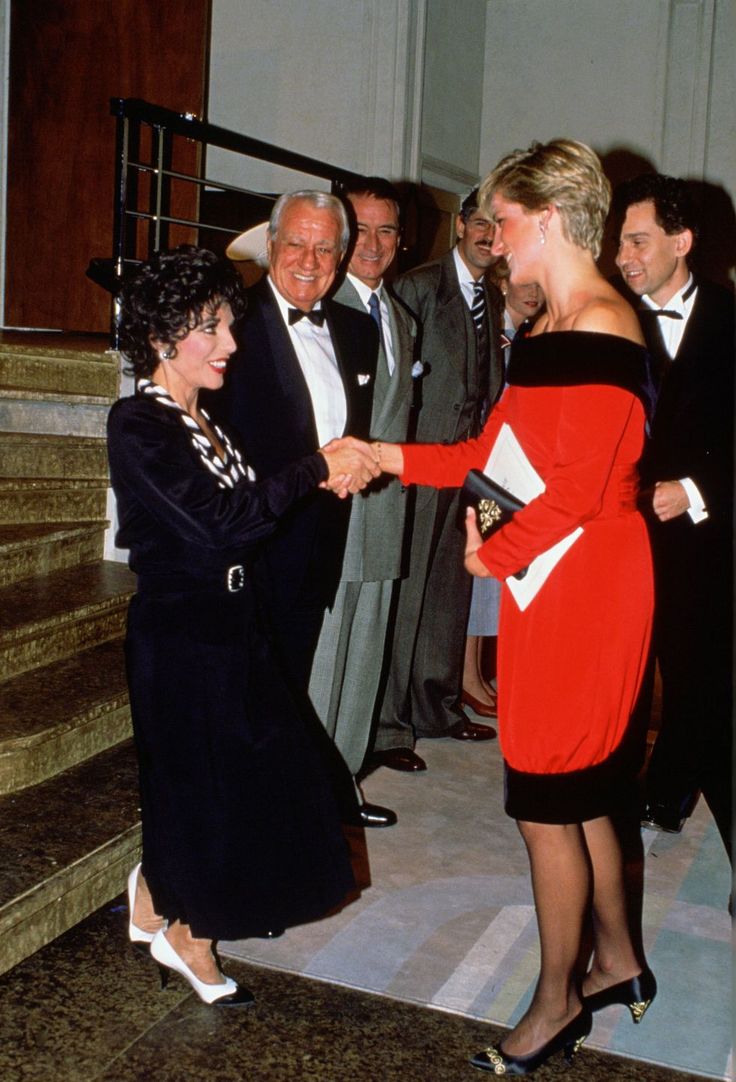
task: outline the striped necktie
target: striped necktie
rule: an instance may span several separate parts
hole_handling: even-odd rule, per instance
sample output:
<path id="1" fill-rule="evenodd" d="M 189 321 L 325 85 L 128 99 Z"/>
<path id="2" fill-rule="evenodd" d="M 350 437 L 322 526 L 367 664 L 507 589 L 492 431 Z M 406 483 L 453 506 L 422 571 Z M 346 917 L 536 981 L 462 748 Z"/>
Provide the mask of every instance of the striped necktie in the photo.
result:
<path id="1" fill-rule="evenodd" d="M 474 283 L 474 292 L 471 313 L 478 336 L 483 337 L 485 330 L 485 316 L 486 310 L 485 291 L 482 282 L 478 281 Z"/>

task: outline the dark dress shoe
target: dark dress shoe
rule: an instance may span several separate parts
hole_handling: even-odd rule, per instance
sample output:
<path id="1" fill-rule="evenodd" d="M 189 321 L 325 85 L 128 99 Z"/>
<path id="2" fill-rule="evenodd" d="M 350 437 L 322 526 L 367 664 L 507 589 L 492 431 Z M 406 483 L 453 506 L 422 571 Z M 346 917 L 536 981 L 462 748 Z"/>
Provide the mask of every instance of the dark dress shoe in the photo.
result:
<path id="1" fill-rule="evenodd" d="M 455 739 L 467 741 L 481 741 L 493 739 L 497 736 L 496 731 L 493 727 L 479 724 L 466 719 L 457 722 L 449 731 L 448 735 Z"/>
<path id="2" fill-rule="evenodd" d="M 495 698 L 493 704 L 487 704 L 476 698 L 468 692 L 463 690 L 461 696 L 461 704 L 467 706 L 480 716 L 491 718 L 497 718 L 497 706 Z"/>
<path id="3" fill-rule="evenodd" d="M 641 816 L 641 826 L 645 828 L 670 833 L 680 833 L 687 817 L 682 815 L 680 808 L 670 808 L 663 804 L 646 804 Z"/>
<path id="4" fill-rule="evenodd" d="M 368 828 L 379 827 L 387 827 L 397 824 L 397 815 L 393 810 L 377 805 L 365 802 L 359 807 L 358 818 L 358 825 Z"/>
<path id="5" fill-rule="evenodd" d="M 395 770 L 405 772 L 418 772 L 427 770 L 426 762 L 411 749 L 403 747 L 397 747 L 375 752 L 369 758 L 370 766 L 377 768 L 383 766 Z"/>

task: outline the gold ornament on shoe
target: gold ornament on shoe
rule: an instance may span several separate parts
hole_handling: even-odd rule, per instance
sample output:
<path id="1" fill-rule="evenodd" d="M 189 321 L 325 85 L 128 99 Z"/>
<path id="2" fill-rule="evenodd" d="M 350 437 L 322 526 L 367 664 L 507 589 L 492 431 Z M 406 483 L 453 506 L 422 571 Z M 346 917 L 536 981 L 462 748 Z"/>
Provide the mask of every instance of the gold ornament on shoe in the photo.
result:
<path id="1" fill-rule="evenodd" d="M 495 1047 L 491 1047 L 486 1049 L 485 1053 L 489 1061 L 494 1067 L 494 1074 L 498 1076 L 506 1075 L 506 1064 L 502 1056 Z"/>
<path id="2" fill-rule="evenodd" d="M 501 508 L 493 499 L 483 499 L 479 501 L 478 509 L 480 532 L 482 533 L 492 528 L 495 523 L 499 521 L 503 513 Z"/>
<path id="3" fill-rule="evenodd" d="M 638 1025 L 652 1001 L 650 1000 L 644 1001 L 639 1001 L 629 1004 L 629 1009 L 631 1013 L 634 1023 Z"/>
<path id="4" fill-rule="evenodd" d="M 584 1043 L 586 1039 L 587 1035 L 583 1035 L 577 1039 L 574 1044 L 570 1056 L 570 1061 L 577 1054 Z"/>

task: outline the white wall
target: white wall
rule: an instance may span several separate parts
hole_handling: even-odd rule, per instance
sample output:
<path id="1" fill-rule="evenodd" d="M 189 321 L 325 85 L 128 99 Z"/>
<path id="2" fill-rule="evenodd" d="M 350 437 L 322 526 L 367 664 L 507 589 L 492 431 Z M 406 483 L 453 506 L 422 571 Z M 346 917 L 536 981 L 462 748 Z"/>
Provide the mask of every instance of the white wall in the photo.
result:
<path id="1" fill-rule="evenodd" d="M 427 183 L 453 191 L 465 193 L 477 183 L 479 169 L 484 93 L 486 22 L 487 0 L 428 0 L 426 18 L 423 95 L 421 125 L 421 179 Z"/>
<path id="2" fill-rule="evenodd" d="M 736 140 L 734 136 L 736 81 L 734 0 L 530 0 L 487 0 L 485 80 L 480 158 L 480 172 L 487 172 L 507 151 L 558 136 L 574 137 L 592 145 L 604 157 L 613 182 L 648 168 L 723 188 L 723 205 L 736 197 Z"/>
<path id="3" fill-rule="evenodd" d="M 214 0 L 209 95 L 209 119 L 213 122 L 348 169 L 370 173 L 378 172 L 395 178 L 416 175 L 418 157 L 416 117 L 421 99 L 421 59 L 425 0 Z M 222 153 L 209 155 L 208 176 L 261 190 L 280 190 L 299 185 L 303 177 L 264 165 L 245 166 L 232 155 Z"/>

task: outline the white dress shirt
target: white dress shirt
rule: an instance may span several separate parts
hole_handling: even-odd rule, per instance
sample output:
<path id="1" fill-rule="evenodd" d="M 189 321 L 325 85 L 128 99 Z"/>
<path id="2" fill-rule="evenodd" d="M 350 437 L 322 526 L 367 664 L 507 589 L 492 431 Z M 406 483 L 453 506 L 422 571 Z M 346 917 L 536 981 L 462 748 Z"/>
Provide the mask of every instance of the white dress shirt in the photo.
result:
<path id="1" fill-rule="evenodd" d="M 354 275 L 348 272 L 346 276 L 357 292 L 369 315 L 370 311 L 369 302 L 371 295 L 375 292 L 378 297 L 382 323 L 381 332 L 388 371 L 391 377 L 395 369 L 395 357 L 391 331 L 390 316 L 388 306 L 386 301 L 382 282 L 375 290 L 368 286 Z"/>
<path id="2" fill-rule="evenodd" d="M 344 388 L 328 326 L 326 321 L 320 328 L 305 317 L 292 325 L 288 323 L 288 312 L 293 306 L 279 293 L 269 275 L 268 280 L 296 353 L 309 392 L 317 430 L 319 445 L 323 446 L 332 439 L 343 435 L 347 421 L 347 402 Z M 313 308 L 320 310 L 322 304 L 318 301 Z"/>
<path id="3" fill-rule="evenodd" d="M 482 281 L 482 278 L 476 280 L 470 272 L 459 254 L 457 244 L 453 250 L 453 254 L 459 282 L 462 294 L 469 309 L 472 310 L 474 299 L 474 292 L 476 281 Z"/>
<path id="4" fill-rule="evenodd" d="M 697 287 L 691 289 L 694 285 L 692 273 L 683 287 L 664 305 L 659 305 L 646 294 L 642 296 L 642 304 L 653 310 L 665 310 L 679 313 L 682 318 L 678 319 L 667 316 L 659 317 L 658 323 L 665 348 L 671 361 L 675 361 L 689 319 L 692 312 L 697 294 Z M 709 517 L 701 493 L 692 479 L 687 477 L 679 479 L 689 499 L 688 513 L 695 524 Z"/>

